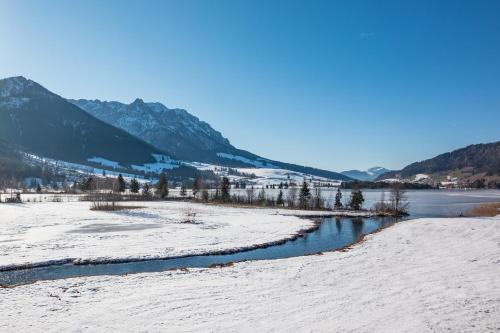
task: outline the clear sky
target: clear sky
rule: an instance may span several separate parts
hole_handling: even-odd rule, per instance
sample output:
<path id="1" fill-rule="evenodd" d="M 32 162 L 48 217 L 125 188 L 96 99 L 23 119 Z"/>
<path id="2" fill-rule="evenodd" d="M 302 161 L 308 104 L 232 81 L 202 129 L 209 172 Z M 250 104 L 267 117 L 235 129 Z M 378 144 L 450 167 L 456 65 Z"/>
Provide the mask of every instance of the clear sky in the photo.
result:
<path id="1" fill-rule="evenodd" d="M 0 77 L 25 75 L 64 97 L 112 100 L 131 102 L 138 96 L 146 101 L 159 101 L 170 107 L 184 108 L 223 133 L 235 146 L 269 158 L 339 171 L 354 168 L 366 168 L 376 165 L 395 168 L 470 144 L 500 140 L 500 1 L 289 1 L 221 1 L 215 0 L 193 1 L 17 1 L 0 0 Z"/>

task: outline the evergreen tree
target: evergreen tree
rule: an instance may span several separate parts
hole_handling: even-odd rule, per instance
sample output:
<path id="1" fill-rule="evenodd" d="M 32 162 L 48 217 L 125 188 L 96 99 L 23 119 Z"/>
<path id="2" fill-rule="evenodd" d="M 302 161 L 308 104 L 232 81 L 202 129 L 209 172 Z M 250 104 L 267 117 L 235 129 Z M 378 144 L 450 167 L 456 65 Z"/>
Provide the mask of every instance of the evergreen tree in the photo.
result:
<path id="1" fill-rule="evenodd" d="M 121 193 L 125 191 L 126 187 L 126 183 L 122 175 L 123 174 L 119 174 L 118 178 L 116 179 L 115 188 L 116 192 L 120 192 Z"/>
<path id="2" fill-rule="evenodd" d="M 307 209 L 309 204 L 309 201 L 311 196 L 309 187 L 305 179 L 304 179 L 299 195 L 299 205 L 301 209 Z"/>
<path id="3" fill-rule="evenodd" d="M 169 193 L 168 184 L 165 173 L 161 173 L 159 177 L 159 179 L 155 186 L 157 191 L 162 199 L 166 198 L 167 197 Z"/>
<path id="4" fill-rule="evenodd" d="M 223 177 L 222 179 L 220 188 L 221 192 L 220 191 L 221 200 L 224 202 L 229 202 L 230 200 L 230 183 L 228 178 L 227 177 Z"/>
<path id="5" fill-rule="evenodd" d="M 82 190 L 85 191 L 90 191 L 92 189 L 94 182 L 94 180 L 92 176 L 89 176 L 84 182 L 82 185 Z"/>
<path id="6" fill-rule="evenodd" d="M 180 195 L 184 197 L 185 196 L 187 195 L 186 188 L 185 184 L 182 184 L 180 192 Z"/>
<path id="7" fill-rule="evenodd" d="M 283 192 L 280 188 L 280 190 L 277 197 L 276 202 L 277 205 L 279 206 L 283 206 L 284 204 L 283 196 Z"/>
<path id="8" fill-rule="evenodd" d="M 166 186 L 167 182 L 165 173 L 161 173 L 159 177 L 159 179 L 155 186 L 158 191 L 161 191 L 164 186 Z"/>
<path id="9" fill-rule="evenodd" d="M 337 210 L 342 209 L 342 205 L 343 206 L 341 201 L 342 199 L 342 194 L 340 188 L 338 188 L 335 197 L 334 209 Z"/>
<path id="10" fill-rule="evenodd" d="M 130 183 L 130 191 L 135 194 L 139 192 L 140 187 L 139 183 L 136 178 L 133 178 Z"/>
<path id="11" fill-rule="evenodd" d="M 351 192 L 350 207 L 354 210 L 360 210 L 364 201 L 364 198 L 360 189 L 356 187 Z"/>

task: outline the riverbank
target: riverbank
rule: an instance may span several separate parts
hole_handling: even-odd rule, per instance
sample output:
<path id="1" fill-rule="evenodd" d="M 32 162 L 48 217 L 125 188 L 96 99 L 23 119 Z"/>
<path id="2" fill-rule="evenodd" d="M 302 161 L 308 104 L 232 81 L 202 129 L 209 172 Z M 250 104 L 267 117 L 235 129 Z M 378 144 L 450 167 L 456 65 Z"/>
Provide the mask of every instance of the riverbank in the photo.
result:
<path id="1" fill-rule="evenodd" d="M 500 330 L 500 248 L 500 218 L 418 219 L 404 222 L 367 237 L 347 251 L 330 252 L 319 255 L 276 260 L 237 263 L 230 267 L 119 276 L 107 276 L 40 282 L 34 284 L 0 290 L 0 329 L 6 332 L 29 331 L 75 331 L 74 322 L 82 323 L 77 330 L 108 332 L 168 331 L 177 332 L 239 331 L 243 332 L 266 331 L 322 332 L 327 331 L 358 332 L 492 332 Z"/>
<path id="2" fill-rule="evenodd" d="M 0 239 L 0 271 L 67 263 L 106 263 L 160 259 L 206 253 L 228 253 L 273 245 L 292 239 L 317 228 L 315 218 L 342 215 L 356 217 L 372 216 L 371 212 L 356 212 L 308 211 L 268 208 L 244 208 L 171 201 L 167 202 L 127 202 L 127 205 L 140 206 L 139 208 L 111 212 L 90 210 L 90 202 L 32 202 L 21 204 L 3 204 L 1 208 Z"/>

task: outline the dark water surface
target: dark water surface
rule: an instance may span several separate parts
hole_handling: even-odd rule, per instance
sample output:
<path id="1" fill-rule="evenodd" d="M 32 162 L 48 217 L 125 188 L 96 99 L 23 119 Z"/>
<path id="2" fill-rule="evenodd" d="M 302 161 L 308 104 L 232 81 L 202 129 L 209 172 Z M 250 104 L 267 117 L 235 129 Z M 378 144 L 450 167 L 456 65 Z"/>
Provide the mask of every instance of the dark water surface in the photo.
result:
<path id="1" fill-rule="evenodd" d="M 220 255 L 196 255 L 172 259 L 108 264 L 82 265 L 67 264 L 25 269 L 12 271 L 0 272 L 0 285 L 7 285 L 24 284 L 42 280 L 51 280 L 85 276 L 108 275 L 116 275 L 145 272 L 157 272 L 171 269 L 204 267 L 208 267 L 214 264 L 221 264 L 249 260 L 267 260 L 299 256 L 339 249 L 355 242 L 362 236 L 373 232 L 394 222 L 394 218 L 322 218 L 318 229 L 299 238 L 278 245 L 230 254 Z"/>

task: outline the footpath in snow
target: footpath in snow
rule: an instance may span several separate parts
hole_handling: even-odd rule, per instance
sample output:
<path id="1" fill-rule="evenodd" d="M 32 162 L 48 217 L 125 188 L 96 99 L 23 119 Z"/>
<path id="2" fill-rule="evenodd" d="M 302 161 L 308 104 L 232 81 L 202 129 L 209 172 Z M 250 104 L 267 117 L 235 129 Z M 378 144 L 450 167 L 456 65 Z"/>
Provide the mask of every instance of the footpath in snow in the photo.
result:
<path id="1" fill-rule="evenodd" d="M 0 332 L 68 332 L 72 331 L 107 332 L 375 332 L 499 332 L 500 325 L 500 218 L 419 219 L 403 222 L 370 236 L 347 251 L 286 259 L 238 263 L 231 267 L 117 276 L 105 276 L 41 282 L 12 288 L 0 289 Z"/>

